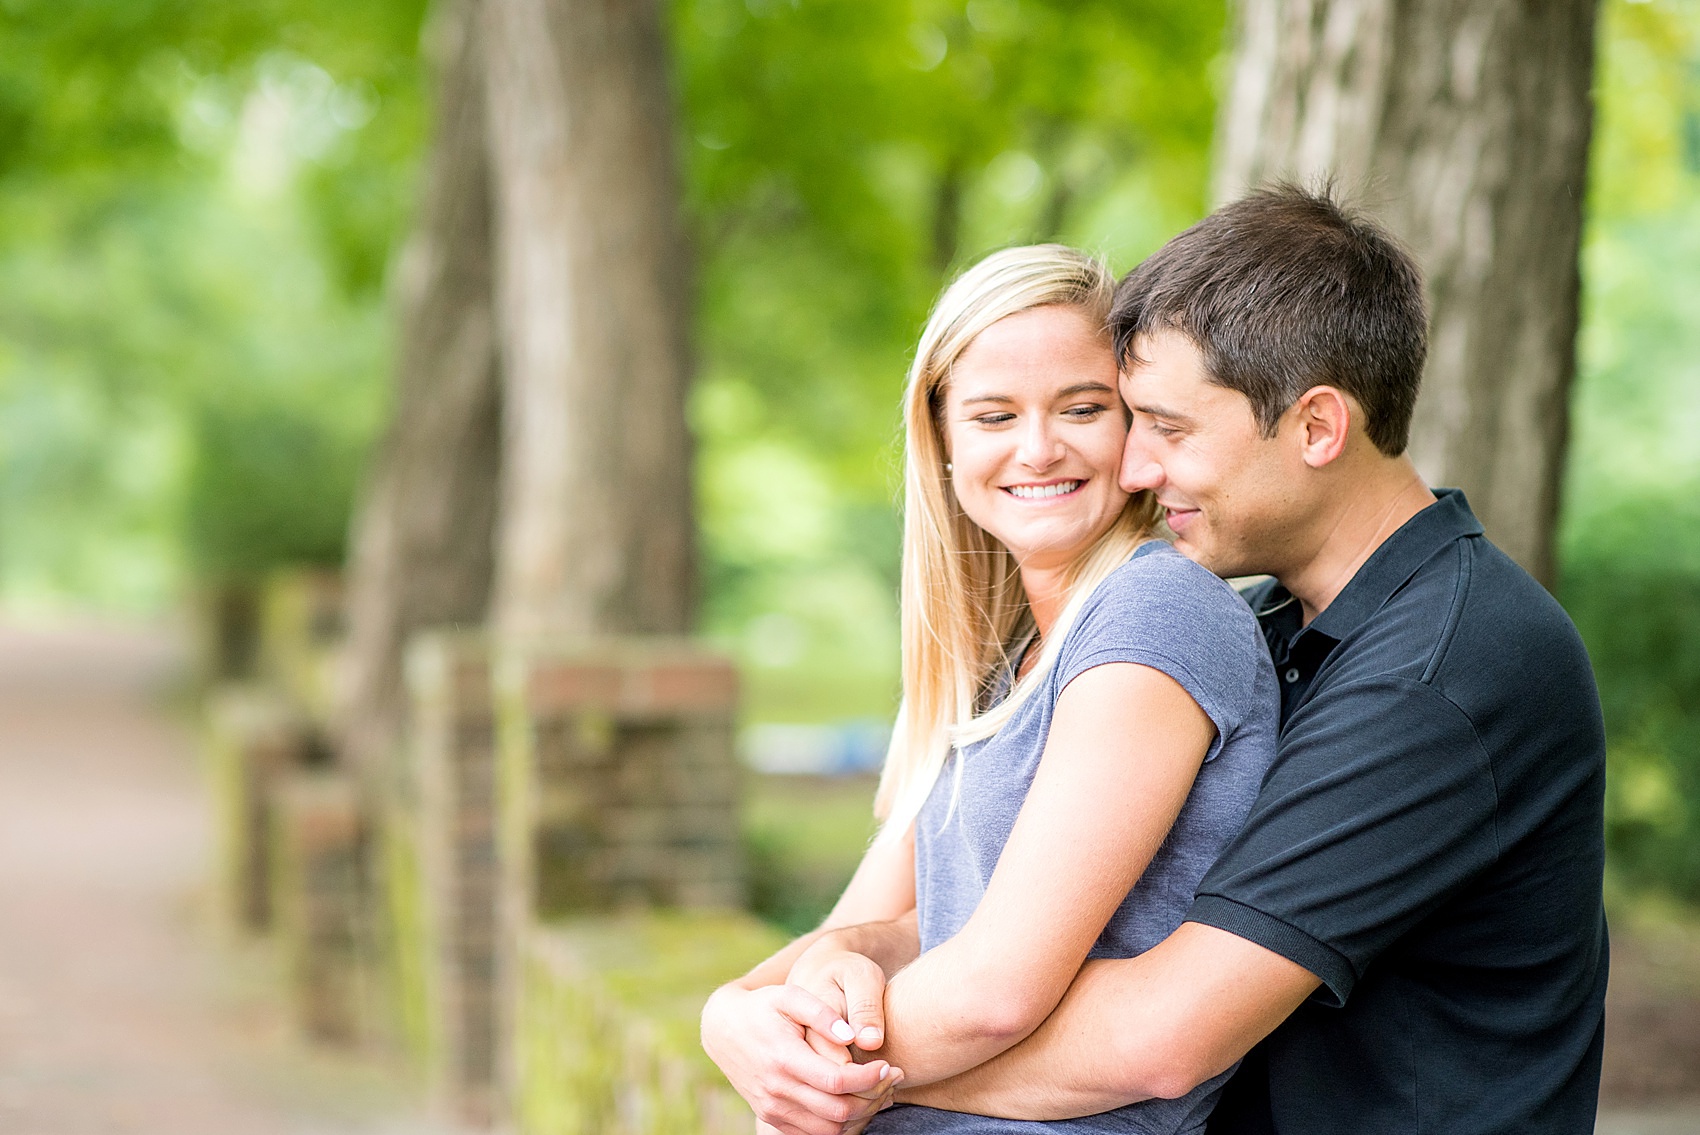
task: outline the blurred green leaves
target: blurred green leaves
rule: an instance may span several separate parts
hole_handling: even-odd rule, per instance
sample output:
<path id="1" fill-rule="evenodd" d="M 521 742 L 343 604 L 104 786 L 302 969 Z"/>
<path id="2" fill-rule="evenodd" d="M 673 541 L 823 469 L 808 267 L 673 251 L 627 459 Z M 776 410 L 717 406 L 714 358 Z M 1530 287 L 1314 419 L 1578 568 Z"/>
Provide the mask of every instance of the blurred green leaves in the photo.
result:
<path id="1" fill-rule="evenodd" d="M 384 413 L 389 349 L 384 280 L 408 218 L 428 112 L 425 1 L 0 0 L 0 595 L 151 607 L 167 602 L 188 577 L 254 576 L 283 561 L 336 562 L 362 461 Z M 1226 3 L 1214 0 L 670 0 L 686 204 L 697 251 L 699 381 L 693 398 L 706 576 L 705 627 L 745 660 L 753 716 L 802 720 L 889 713 L 896 688 L 897 393 L 927 308 L 950 271 L 1003 244 L 1058 238 L 1103 252 L 1120 271 L 1202 213 Z M 1609 799 L 1613 868 L 1625 881 L 1700 897 L 1700 423 L 1700 14 L 1688 0 L 1606 0 L 1585 261 L 1585 318 L 1562 540 L 1562 591 L 1595 660 L 1612 740 Z"/>
<path id="2" fill-rule="evenodd" d="M 899 390 L 927 309 L 950 273 L 998 246 L 1056 238 L 1094 247 L 1125 267 L 1202 212 L 1214 99 L 1210 75 L 1225 24 L 1224 4 L 1160 0 L 675 0 L 673 10 L 687 200 L 701 256 L 698 337 L 703 362 L 692 414 L 702 448 L 700 487 L 708 577 L 706 623 L 745 659 L 753 713 L 776 720 L 889 713 L 895 705 Z"/>
<path id="3" fill-rule="evenodd" d="M 1610 745 L 1607 799 L 1610 864 L 1619 882 L 1633 888 L 1657 887 L 1700 902 L 1700 441 L 1700 169 L 1689 141 L 1700 113 L 1700 12 L 1692 4 L 1619 2 L 1606 5 L 1597 84 L 1598 114 L 1584 255 L 1584 317 L 1561 537 L 1560 595 L 1586 640 L 1598 678 Z"/>
<path id="4" fill-rule="evenodd" d="M 0 26 L 0 536 L 0 586 L 10 598 L 157 607 L 182 585 L 186 569 L 213 577 L 257 575 L 283 561 L 337 561 L 362 456 L 379 419 L 384 379 L 383 272 L 404 218 L 422 133 L 418 1 L 348 6 L 313 0 L 224 5 L 188 0 L 6 0 Z"/>

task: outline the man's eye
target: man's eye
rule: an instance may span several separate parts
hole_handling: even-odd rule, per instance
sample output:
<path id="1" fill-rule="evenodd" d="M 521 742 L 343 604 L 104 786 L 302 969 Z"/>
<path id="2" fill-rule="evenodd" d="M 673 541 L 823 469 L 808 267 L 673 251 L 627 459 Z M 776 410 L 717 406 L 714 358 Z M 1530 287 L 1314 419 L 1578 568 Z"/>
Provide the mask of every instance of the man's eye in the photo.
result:
<path id="1" fill-rule="evenodd" d="M 1156 422 L 1152 422 L 1149 427 L 1150 431 L 1161 437 L 1170 437 L 1180 432 L 1172 427 L 1166 426 Z"/>

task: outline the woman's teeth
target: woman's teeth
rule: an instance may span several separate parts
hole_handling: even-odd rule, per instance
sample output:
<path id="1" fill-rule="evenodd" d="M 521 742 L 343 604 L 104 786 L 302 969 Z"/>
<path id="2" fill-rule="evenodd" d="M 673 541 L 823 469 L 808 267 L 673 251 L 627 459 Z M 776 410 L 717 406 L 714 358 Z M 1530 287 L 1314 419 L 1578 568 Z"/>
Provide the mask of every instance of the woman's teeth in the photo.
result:
<path id="1" fill-rule="evenodd" d="M 1042 486 L 1020 485 L 1007 486 L 1006 491 L 1020 499 L 1045 499 L 1066 494 L 1078 489 L 1082 482 L 1074 480 Z"/>

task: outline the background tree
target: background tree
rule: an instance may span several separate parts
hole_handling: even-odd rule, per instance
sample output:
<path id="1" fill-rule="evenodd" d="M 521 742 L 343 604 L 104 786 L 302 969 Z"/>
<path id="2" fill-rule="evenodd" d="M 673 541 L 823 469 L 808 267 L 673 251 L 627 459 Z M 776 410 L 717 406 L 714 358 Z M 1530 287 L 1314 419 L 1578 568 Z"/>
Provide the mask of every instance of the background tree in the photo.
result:
<path id="1" fill-rule="evenodd" d="M 494 618 L 500 628 L 523 633 L 683 633 L 691 631 L 696 598 L 690 439 L 685 420 L 691 273 L 679 216 L 671 96 L 660 10 L 652 0 L 488 0 L 487 61 L 497 205 L 498 284 L 507 409 Z"/>
<path id="2" fill-rule="evenodd" d="M 1425 268 L 1431 307 L 1430 356 L 1410 450 L 1430 483 L 1462 486 L 1492 539 L 1550 587 L 1555 579 L 1554 544 L 1579 312 L 1579 249 L 1590 131 L 1596 0 L 1413 0 L 1243 0 L 1237 5 L 1235 70 L 1218 131 L 1217 197 L 1226 198 L 1273 177 L 1309 180 L 1332 174 L 1406 241 Z"/>
<path id="3" fill-rule="evenodd" d="M 410 637 L 425 628 L 481 625 L 487 613 L 493 576 L 495 515 L 501 456 L 500 389 L 493 292 L 493 232 L 481 11 L 477 0 L 449 0 L 431 31 L 439 70 L 435 136 L 424 162 L 424 188 L 414 231 L 401 255 L 394 284 L 397 325 L 393 403 L 388 427 L 372 458 L 350 545 L 342 741 L 347 758 L 370 775 L 383 767 L 401 734 L 405 712 L 401 656 Z"/>

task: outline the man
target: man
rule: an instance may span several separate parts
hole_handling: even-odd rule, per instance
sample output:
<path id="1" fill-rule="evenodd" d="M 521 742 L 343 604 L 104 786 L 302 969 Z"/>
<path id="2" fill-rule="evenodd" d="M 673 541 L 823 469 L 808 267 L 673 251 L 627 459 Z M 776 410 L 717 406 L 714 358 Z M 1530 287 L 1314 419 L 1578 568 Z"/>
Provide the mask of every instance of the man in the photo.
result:
<path id="1" fill-rule="evenodd" d="M 1273 575 L 1251 593 L 1283 684 L 1281 748 L 1245 828 L 1205 878 L 1184 924 L 1139 958 L 1088 963 L 1053 1016 L 1018 1046 L 953 1080 L 901 1088 L 898 1100 L 1010 1119 L 1066 1118 L 1185 1091 L 1244 1058 L 1210 1122 L 1215 1133 L 1590 1133 L 1594 1124 L 1602 1039 L 1607 946 L 1602 908 L 1604 739 L 1592 674 L 1574 627 L 1549 595 L 1487 540 L 1459 492 L 1428 490 L 1403 452 L 1427 346 L 1419 272 L 1388 235 L 1322 196 L 1283 187 L 1237 201 L 1176 238 L 1122 281 L 1111 321 L 1132 421 L 1122 476 L 1124 488 L 1154 491 L 1183 552 L 1222 576 Z M 803 1119 L 771 1104 L 792 1084 L 842 1093 L 877 1087 L 760 1029 L 751 1009 L 705 1014 L 705 1037 L 735 1084 L 784 1130 L 815 1131 L 858 1122 L 865 1109 L 841 1093 Z M 857 1047 L 877 1051 L 879 971 L 858 955 L 890 964 L 906 928 L 875 925 L 834 932 L 842 952 L 820 972 L 845 990 L 850 1031 L 874 1029 Z M 769 1046 L 726 1059 L 746 1034 Z"/>

